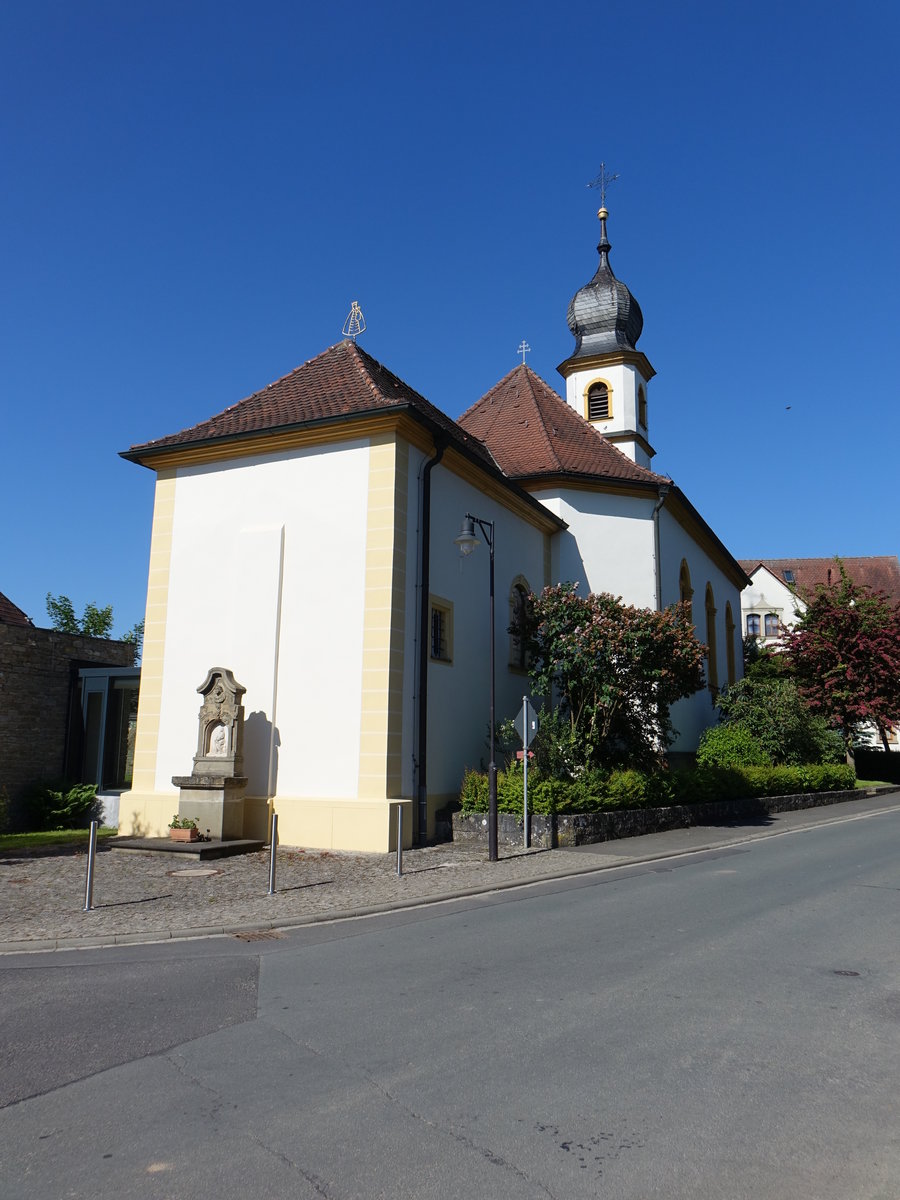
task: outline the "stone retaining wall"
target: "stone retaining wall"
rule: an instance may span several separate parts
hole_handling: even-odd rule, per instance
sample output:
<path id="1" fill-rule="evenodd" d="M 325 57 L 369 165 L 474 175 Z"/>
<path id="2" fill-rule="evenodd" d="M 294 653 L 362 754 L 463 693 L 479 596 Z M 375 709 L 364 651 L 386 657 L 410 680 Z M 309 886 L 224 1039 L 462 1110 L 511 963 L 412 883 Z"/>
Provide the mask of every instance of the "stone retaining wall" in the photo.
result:
<path id="1" fill-rule="evenodd" d="M 844 802 L 859 797 L 861 792 L 851 790 L 822 793 L 809 793 L 643 809 L 628 809 L 586 814 L 547 815 L 530 815 L 530 846 L 541 848 L 581 845 L 700 825 L 729 824 L 743 820 L 757 819 L 771 813 L 816 807 Z M 465 814 L 453 813 L 453 840 L 463 843 L 488 843 L 487 813 Z M 524 840 L 523 819 L 519 816 L 501 812 L 498 816 L 498 844 L 508 846 L 521 846 Z"/>

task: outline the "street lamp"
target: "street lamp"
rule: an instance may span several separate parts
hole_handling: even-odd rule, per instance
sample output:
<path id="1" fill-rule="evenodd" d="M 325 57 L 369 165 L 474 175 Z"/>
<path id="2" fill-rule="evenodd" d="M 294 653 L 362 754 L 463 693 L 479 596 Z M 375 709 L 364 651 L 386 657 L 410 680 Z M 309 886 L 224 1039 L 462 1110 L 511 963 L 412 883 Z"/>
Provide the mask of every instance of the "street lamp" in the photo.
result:
<path id="1" fill-rule="evenodd" d="M 454 540 L 462 556 L 466 557 L 481 543 L 474 530 L 477 524 L 487 544 L 489 551 L 489 588 L 490 610 L 489 641 L 490 675 L 490 699 L 489 732 L 490 760 L 488 769 L 489 779 L 489 861 L 498 861 L 498 833 L 497 778 L 495 758 L 495 713 L 494 582 L 494 522 L 482 520 L 466 512 L 459 535 Z"/>

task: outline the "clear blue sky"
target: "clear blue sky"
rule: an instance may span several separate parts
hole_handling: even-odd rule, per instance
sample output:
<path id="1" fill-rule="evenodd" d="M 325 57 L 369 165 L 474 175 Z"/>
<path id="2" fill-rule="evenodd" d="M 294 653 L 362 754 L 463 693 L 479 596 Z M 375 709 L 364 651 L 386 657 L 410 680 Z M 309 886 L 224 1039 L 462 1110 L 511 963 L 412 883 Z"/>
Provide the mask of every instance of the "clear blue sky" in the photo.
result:
<path id="1" fill-rule="evenodd" d="M 114 607 L 118 634 L 143 616 L 154 476 L 118 457 L 120 449 L 192 425 L 276 379 L 338 340 L 352 300 L 360 300 L 368 325 L 363 347 L 454 417 L 515 366 L 521 338 L 534 347 L 528 363 L 553 386 L 573 344 L 564 319 L 569 298 L 596 270 L 597 194 L 585 188 L 604 160 L 621 178 L 609 189 L 611 264 L 643 306 L 642 348 L 658 372 L 648 394 L 655 469 L 671 474 L 737 557 L 897 553 L 898 370 L 900 11 L 896 3 L 737 5 L 717 3 L 408 4 L 195 3 L 11 0 L 0 8 L 0 383 L 2 402 L 0 589 L 43 626 L 47 591 Z"/>

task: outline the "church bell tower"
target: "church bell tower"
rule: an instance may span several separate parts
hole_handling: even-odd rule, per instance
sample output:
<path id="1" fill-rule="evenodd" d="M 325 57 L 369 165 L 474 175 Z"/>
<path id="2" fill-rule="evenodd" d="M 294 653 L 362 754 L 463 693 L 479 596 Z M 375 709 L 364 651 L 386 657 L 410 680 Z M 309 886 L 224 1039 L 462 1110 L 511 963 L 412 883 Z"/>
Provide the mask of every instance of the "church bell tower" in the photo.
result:
<path id="1" fill-rule="evenodd" d="M 610 244 L 606 228 L 608 211 L 603 205 L 597 214 L 602 228 L 597 250 L 601 260 L 593 279 L 576 293 L 568 306 L 567 323 L 575 339 L 575 352 L 557 368 L 566 379 L 566 401 L 601 434 L 641 466 L 648 467 L 655 452 L 649 441 L 647 390 L 655 371 L 642 351 L 635 349 L 644 323 L 639 305 L 625 284 L 615 277 L 609 263 Z"/>

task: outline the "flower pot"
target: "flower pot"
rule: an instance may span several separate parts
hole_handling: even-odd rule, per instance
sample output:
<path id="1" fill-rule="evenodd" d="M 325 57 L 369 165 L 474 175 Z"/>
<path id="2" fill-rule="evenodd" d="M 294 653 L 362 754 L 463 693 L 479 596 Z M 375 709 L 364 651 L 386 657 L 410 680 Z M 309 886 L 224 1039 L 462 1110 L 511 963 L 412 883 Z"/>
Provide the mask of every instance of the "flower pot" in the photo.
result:
<path id="1" fill-rule="evenodd" d="M 182 842 L 192 842 L 198 840 L 199 835 L 197 827 L 192 827 L 186 828 L 169 828 L 169 836 L 171 840 Z"/>

